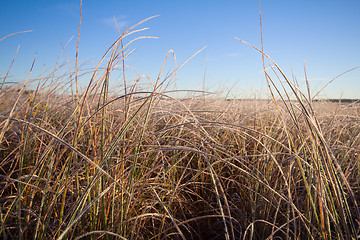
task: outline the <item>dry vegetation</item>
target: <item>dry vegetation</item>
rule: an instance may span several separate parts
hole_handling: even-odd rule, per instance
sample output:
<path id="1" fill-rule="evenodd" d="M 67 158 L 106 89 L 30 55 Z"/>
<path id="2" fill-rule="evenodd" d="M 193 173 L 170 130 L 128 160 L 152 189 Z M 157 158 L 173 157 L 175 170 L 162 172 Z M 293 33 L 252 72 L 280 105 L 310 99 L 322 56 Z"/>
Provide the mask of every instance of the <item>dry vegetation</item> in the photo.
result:
<path id="1" fill-rule="evenodd" d="M 172 76 L 158 78 L 152 81 L 151 90 L 139 87 L 144 78 L 129 84 L 124 77 L 120 92 L 109 91 L 109 82 L 114 68 L 122 69 L 128 45 L 121 47 L 125 36 L 135 29 L 129 29 L 113 45 L 99 67 L 94 69 L 89 85 L 82 91 L 78 90 L 74 76 L 82 73 L 75 68 L 66 75 L 57 73 L 69 66 L 58 67 L 51 73 L 36 80 L 37 86 L 34 91 L 25 91 L 26 84 L 1 90 L 0 97 L 0 208 L 1 238 L 6 239 L 145 239 L 357 239 L 360 235 L 359 219 L 360 150 L 359 103 L 347 103 L 313 102 L 307 94 L 303 94 L 285 75 L 280 78 L 288 87 L 271 85 L 271 90 L 279 95 L 272 100 L 222 100 L 199 93 L 191 98 L 178 100 L 166 87 Z M 74 91 L 71 96 L 65 90 L 71 85 Z M 274 77 L 281 76 L 281 69 L 276 66 L 274 70 L 280 73 Z"/>

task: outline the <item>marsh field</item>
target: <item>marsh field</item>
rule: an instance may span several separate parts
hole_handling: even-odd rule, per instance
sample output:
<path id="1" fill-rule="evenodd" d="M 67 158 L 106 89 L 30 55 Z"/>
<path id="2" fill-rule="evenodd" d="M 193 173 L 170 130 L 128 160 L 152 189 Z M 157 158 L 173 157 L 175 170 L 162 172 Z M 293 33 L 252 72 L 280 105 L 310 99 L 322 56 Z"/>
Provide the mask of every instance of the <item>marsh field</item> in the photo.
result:
<path id="1" fill-rule="evenodd" d="M 78 88 L 77 77 L 83 72 L 71 63 L 56 67 L 48 74 L 15 86 L 2 87 L 0 94 L 0 238 L 5 239 L 358 239 L 360 235 L 360 106 L 359 102 L 343 102 L 317 101 L 310 88 L 302 90 L 275 65 L 267 76 L 269 87 L 269 99 L 229 99 L 202 91 L 189 91 L 187 97 L 177 97 L 183 93 L 173 88 L 175 74 L 178 69 L 167 75 L 160 73 L 158 79 L 140 78 L 132 82 L 123 76 L 115 90 L 111 86 L 111 77 L 114 70 L 123 68 L 128 46 L 124 37 L 134 30 L 130 28 L 109 49 L 108 53 L 90 73 L 86 87 Z M 69 69 L 67 74 L 62 73 L 64 68 Z M 141 85 L 145 80 L 149 85 Z"/>

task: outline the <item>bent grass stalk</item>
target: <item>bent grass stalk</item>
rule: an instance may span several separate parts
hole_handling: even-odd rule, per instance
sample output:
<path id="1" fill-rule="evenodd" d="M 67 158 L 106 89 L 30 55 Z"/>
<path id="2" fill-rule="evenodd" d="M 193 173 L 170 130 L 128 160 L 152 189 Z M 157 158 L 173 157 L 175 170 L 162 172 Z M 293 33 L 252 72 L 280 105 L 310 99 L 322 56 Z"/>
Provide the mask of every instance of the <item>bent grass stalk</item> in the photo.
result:
<path id="1" fill-rule="evenodd" d="M 309 111 L 313 112 L 311 102 L 312 100 L 308 83 L 307 81 L 308 99 L 294 83 L 290 82 L 284 73 L 276 63 L 267 55 L 263 51 L 258 49 L 252 45 L 242 40 L 237 39 L 250 46 L 259 52 L 269 60 L 273 64 L 290 88 L 300 106 L 300 112 L 304 115 L 306 123 L 310 131 L 313 147 L 309 146 L 301 135 L 299 136 L 305 147 L 303 153 L 306 157 L 305 149 L 319 156 L 310 160 L 314 165 L 315 174 L 317 177 L 317 190 L 315 194 L 318 195 L 318 206 L 315 206 L 315 202 L 311 192 L 308 180 L 313 178 L 312 174 L 305 176 L 305 171 L 301 170 L 303 180 L 307 190 L 309 199 L 312 206 L 312 211 L 315 215 L 316 220 L 322 233 L 323 239 L 331 238 L 332 234 L 330 226 L 330 218 L 335 225 L 337 237 L 344 237 L 342 231 L 345 231 L 345 236 L 352 236 L 356 238 L 357 234 L 353 220 L 349 209 L 348 200 L 344 197 L 345 195 L 342 185 L 344 184 L 351 195 L 351 199 L 357 207 L 357 204 L 353 192 L 336 159 L 330 156 L 327 143 L 321 132 L 319 123 L 315 115 Z M 283 88 L 284 92 L 288 100 L 282 99 L 286 107 L 288 101 L 290 106 L 287 111 L 293 117 L 296 128 L 300 129 L 300 123 L 295 112 L 293 103 L 291 105 L 291 99 L 287 91 L 281 82 L 279 76 L 276 74 Z M 272 80 L 273 86 L 282 98 L 282 95 Z M 307 101 L 310 111 L 307 109 L 306 105 L 303 101 L 303 97 Z M 323 204 L 328 204 L 333 207 L 325 209 Z M 322 185 L 328 189 L 328 191 L 322 191 Z M 302 164 L 299 160 L 298 165 L 302 170 Z M 343 183 L 340 183 L 339 174 L 342 178 Z M 341 225 L 339 226 L 338 220 L 341 220 Z M 328 182 L 330 183 L 325 183 L 325 177 Z M 358 211 L 356 211 L 356 215 L 359 216 Z M 338 213 L 342 216 L 337 217 Z M 271 79 L 267 73 L 265 74 Z M 305 159 L 306 163 L 309 161 Z M 347 222 L 349 222 L 349 227 Z"/>

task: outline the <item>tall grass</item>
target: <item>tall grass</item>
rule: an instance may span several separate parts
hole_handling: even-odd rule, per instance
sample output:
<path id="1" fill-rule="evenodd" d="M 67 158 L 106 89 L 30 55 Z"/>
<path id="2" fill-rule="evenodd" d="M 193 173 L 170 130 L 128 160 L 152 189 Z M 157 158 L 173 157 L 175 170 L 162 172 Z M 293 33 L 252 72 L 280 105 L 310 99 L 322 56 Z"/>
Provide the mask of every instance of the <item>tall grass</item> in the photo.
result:
<path id="1" fill-rule="evenodd" d="M 306 94 L 261 50 L 257 50 L 273 65 L 266 72 L 274 100 L 227 100 L 218 95 L 203 96 L 207 93 L 192 91 L 192 97 L 184 99 L 175 98 L 169 88 L 179 67 L 165 77 L 162 73 L 167 57 L 157 79 L 142 77 L 130 82 L 125 75 L 125 60 L 130 52 L 129 48 L 134 40 L 127 41 L 127 37 L 136 31 L 141 22 L 121 34 L 94 69 L 71 68 L 71 63 L 56 67 L 53 71 L 34 80 L 35 90 L 26 90 L 31 74 L 25 84 L 2 89 L 0 93 L 1 144 L 0 155 L 0 206 L 1 238 L 7 239 L 198 239 L 359 239 L 360 132 L 359 123 L 360 104 L 356 102 L 348 104 L 314 100 L 310 88 Z M 123 71 L 122 84 L 115 90 L 110 90 L 112 75 L 118 69 Z M 85 89 L 72 90 L 80 75 L 89 76 L 89 82 Z M 66 75 L 63 69 L 69 69 Z"/>

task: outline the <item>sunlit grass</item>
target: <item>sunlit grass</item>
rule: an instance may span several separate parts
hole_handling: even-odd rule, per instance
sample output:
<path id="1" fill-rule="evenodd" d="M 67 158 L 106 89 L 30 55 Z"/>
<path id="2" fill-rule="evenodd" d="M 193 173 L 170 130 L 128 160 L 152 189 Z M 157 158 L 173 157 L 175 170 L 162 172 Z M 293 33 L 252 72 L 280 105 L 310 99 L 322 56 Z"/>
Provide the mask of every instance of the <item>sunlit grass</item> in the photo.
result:
<path id="1" fill-rule="evenodd" d="M 125 69 L 125 61 L 131 41 L 126 44 L 126 37 L 137 31 L 137 25 L 121 34 L 95 68 L 91 70 L 89 85 L 82 91 L 75 86 L 74 74 L 81 76 L 81 68 L 72 69 L 69 65 L 58 66 L 49 74 L 33 81 L 36 90 L 26 90 L 26 84 L 1 89 L 0 95 L 0 174 L 1 238 L 6 239 L 95 239 L 102 237 L 109 239 L 353 239 L 359 238 L 360 131 L 359 123 L 360 103 L 336 103 L 314 100 L 310 91 L 305 94 L 269 59 L 275 67 L 267 70 L 270 87 L 274 95 L 273 100 L 225 100 L 219 95 L 193 91 L 190 98 L 176 98 L 169 87 L 178 68 L 174 66 L 174 72 L 164 76 L 161 68 L 157 80 L 144 77 L 129 82 L 124 74 L 120 87 L 111 90 L 111 77 L 114 71 Z M 64 68 L 69 69 L 69 74 L 63 74 Z"/>

